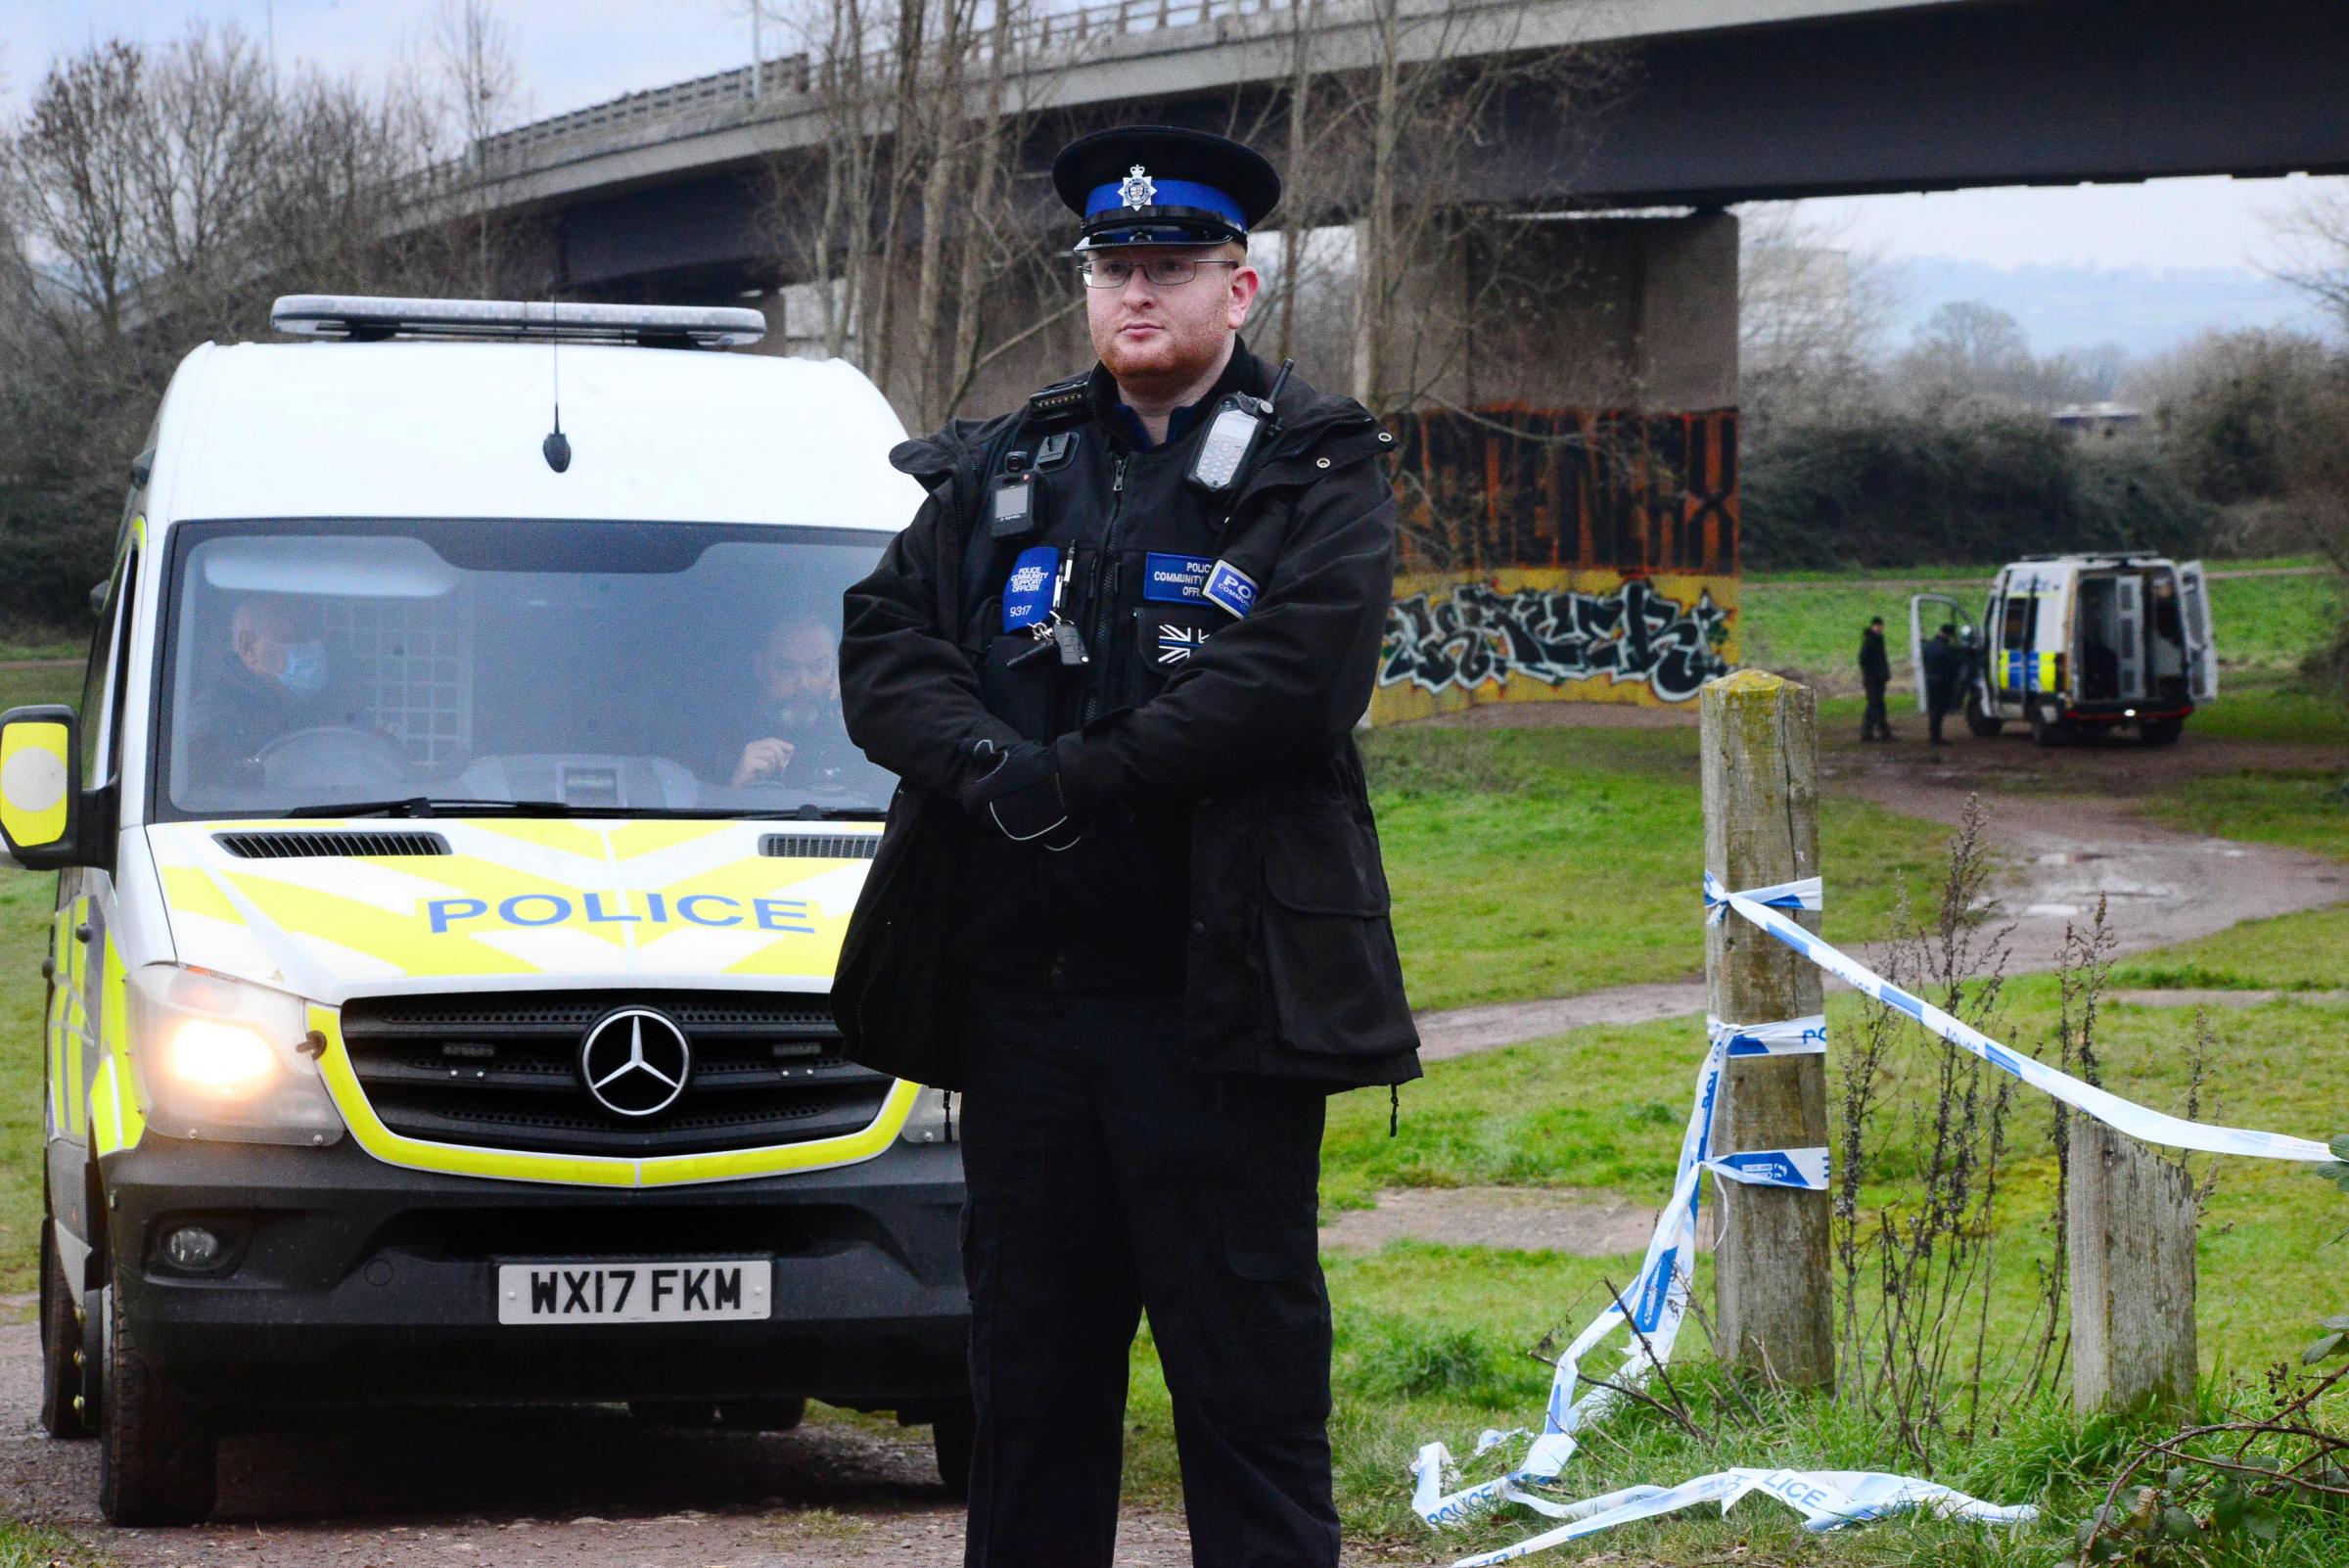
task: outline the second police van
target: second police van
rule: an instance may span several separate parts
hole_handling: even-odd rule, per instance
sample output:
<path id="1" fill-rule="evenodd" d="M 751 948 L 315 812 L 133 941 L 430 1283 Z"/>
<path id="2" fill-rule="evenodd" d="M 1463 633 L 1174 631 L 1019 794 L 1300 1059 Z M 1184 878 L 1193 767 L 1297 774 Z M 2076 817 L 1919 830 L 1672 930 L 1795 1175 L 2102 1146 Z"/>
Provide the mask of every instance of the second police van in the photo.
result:
<path id="1" fill-rule="evenodd" d="M 917 508 L 919 489 L 885 462 L 902 429 L 877 391 L 850 366 L 716 352 L 759 336 L 757 312 L 300 297 L 279 301 L 280 329 L 333 342 L 198 347 L 178 369 L 134 474 L 78 708 L 16 709 L 0 718 L 0 831 L 20 864 L 60 870 L 48 977 L 41 1422 L 54 1437 L 98 1439 L 103 1511 L 118 1524 L 199 1520 L 212 1507 L 218 1433 L 292 1409 L 425 1403 L 625 1402 L 651 1418 L 774 1429 L 796 1422 L 808 1397 L 931 1424 L 950 1486 L 968 1471 L 967 1310 L 955 1246 L 963 1190 L 948 1097 L 844 1061 L 826 1001 L 831 972 L 895 784 L 847 742 L 835 683 L 841 597 Z"/>
<path id="2" fill-rule="evenodd" d="M 2150 555 L 2119 553 L 2028 556 L 2000 570 L 1978 621 L 1958 599 L 1942 594 L 1918 594 L 1911 600 L 1911 648 L 1918 651 L 1941 624 L 1955 623 L 1970 656 L 1960 704 L 1967 726 L 1975 736 L 1996 736 L 2007 722 L 2024 722 L 2042 747 L 2081 736 L 2129 729 L 2148 745 L 2174 743 L 2196 705 L 2217 696 L 2217 663 L 2203 566 Z M 1926 706 L 1922 658 L 1916 660 L 1917 701 Z"/>

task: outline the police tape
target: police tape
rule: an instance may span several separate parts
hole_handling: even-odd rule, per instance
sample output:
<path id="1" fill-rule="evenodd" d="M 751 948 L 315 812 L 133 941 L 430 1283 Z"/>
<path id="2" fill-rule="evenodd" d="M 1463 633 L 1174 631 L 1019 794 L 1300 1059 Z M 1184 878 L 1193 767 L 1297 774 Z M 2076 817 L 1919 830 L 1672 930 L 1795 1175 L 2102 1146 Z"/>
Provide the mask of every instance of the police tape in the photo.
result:
<path id="1" fill-rule="evenodd" d="M 1827 1039 L 1823 1014 L 1801 1020 L 1737 1025 L 1708 1018 L 1708 1042 L 1683 1135 L 1672 1197 L 1657 1219 L 1644 1258 L 1627 1293 L 1609 1304 L 1560 1354 L 1540 1433 L 1487 1431 L 1472 1457 L 1519 1438 L 1530 1440 L 1523 1459 L 1498 1477 L 1447 1494 L 1442 1489 L 1454 1464 L 1446 1445 L 1431 1442 L 1420 1450 L 1413 1465 L 1413 1508 L 1430 1526 L 1450 1526 L 1505 1503 L 1516 1503 L 1552 1517 L 1574 1520 L 1593 1511 L 1589 1504 L 1562 1502 L 1527 1489 L 1554 1482 L 1577 1448 L 1575 1433 L 1622 1401 L 1624 1391 L 1668 1359 L 1688 1310 L 1689 1274 L 1684 1261 L 1694 1256 L 1702 1174 L 1745 1184 L 1823 1189 L 1828 1178 L 1825 1148 L 1725 1152 L 1714 1149 L 1715 1122 L 1723 1074 L 1730 1058 L 1823 1053 Z M 1610 1380 L 1585 1377 L 1582 1362 L 1620 1329 L 1628 1341 L 1622 1363 Z M 1644 1513 L 1589 1525 L 1599 1530 Z"/>
<path id="2" fill-rule="evenodd" d="M 1668 1360 L 1689 1302 L 1689 1276 L 1681 1260 L 1693 1256 L 1702 1174 L 1736 1182 L 1820 1190 L 1829 1179 L 1826 1149 L 1717 1152 L 1713 1147 L 1721 1077 L 1731 1058 L 1824 1053 L 1827 1034 L 1822 1014 L 1804 1019 L 1736 1025 L 1708 1017 L 1708 1045 L 1681 1152 L 1673 1194 L 1659 1218 L 1630 1295 L 1610 1303 L 1559 1357 L 1541 1433 L 1486 1431 L 1476 1456 L 1522 1437 L 1530 1441 L 1523 1460 L 1499 1477 L 1446 1494 L 1456 1463 L 1443 1443 L 1423 1445 L 1412 1463 L 1414 1510 L 1431 1526 L 1450 1527 L 1504 1502 L 1521 1504 L 1563 1523 L 1510 1546 L 1461 1559 L 1452 1568 L 1474 1568 L 1514 1559 L 1632 1521 L 1716 1500 L 1725 1511 L 1749 1494 L 1773 1495 L 1805 1514 L 1806 1529 L 1825 1530 L 1911 1508 L 2000 1524 L 2035 1519 L 2035 1507 L 1991 1504 L 1924 1480 L 1877 1472 L 1731 1469 L 1666 1489 L 1643 1485 L 1571 1503 L 1527 1489 L 1553 1483 L 1579 1445 L 1574 1434 L 1624 1399 L 1623 1390 Z M 1708 871 L 1703 880 L 1706 921 L 1718 925 L 1732 911 L 1876 1001 L 1911 1018 L 1940 1038 L 2063 1102 L 2138 1139 L 2203 1152 L 2330 1163 L 2335 1157 L 2326 1144 L 2289 1135 L 2198 1124 L 2152 1110 L 2022 1056 L 1899 987 L 1802 928 L 1786 912 L 1822 908 L 1822 881 L 1816 877 L 1731 894 Z M 1581 1362 L 1618 1329 L 1628 1330 L 1629 1347 L 1613 1381 L 1584 1377 Z"/>
<path id="3" fill-rule="evenodd" d="M 1637 1486 L 1574 1504 L 1560 1512 L 1571 1521 L 1508 1546 L 1460 1559 L 1452 1568 L 1487 1568 L 1624 1524 L 1709 1502 L 1718 1502 L 1724 1514 L 1749 1494 L 1773 1497 L 1803 1514 L 1806 1530 L 1822 1531 L 1911 1509 L 1989 1523 L 2020 1523 L 2037 1517 L 2032 1505 L 2004 1506 L 1989 1503 L 1932 1482 L 1879 1472 L 1773 1470 L 1736 1468 L 1699 1477 L 1672 1488 Z"/>
<path id="4" fill-rule="evenodd" d="M 2014 1052 L 1939 1008 L 1911 993 L 1807 931 L 1780 911 L 1788 905 L 1743 893 L 1727 893 L 1708 871 L 1703 880 L 1709 920 L 1730 909 L 1871 998 L 1908 1016 L 1942 1038 L 2057 1099 L 2139 1140 L 2207 1153 L 2330 1163 L 2335 1157 L 2326 1143 L 2284 1134 L 2200 1124 L 2152 1110 Z M 1798 906 L 1817 909 L 1816 900 Z M 1756 890 L 1773 895 L 1782 889 Z"/>

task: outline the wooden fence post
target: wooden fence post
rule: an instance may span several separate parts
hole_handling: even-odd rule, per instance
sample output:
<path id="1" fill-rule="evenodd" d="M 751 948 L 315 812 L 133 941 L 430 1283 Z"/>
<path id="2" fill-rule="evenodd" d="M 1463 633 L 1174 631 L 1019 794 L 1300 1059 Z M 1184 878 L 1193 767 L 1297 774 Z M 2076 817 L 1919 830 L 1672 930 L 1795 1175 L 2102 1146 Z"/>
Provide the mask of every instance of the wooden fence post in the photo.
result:
<path id="1" fill-rule="evenodd" d="M 2073 1401 L 2081 1414 L 2151 1402 L 2176 1409 L 2191 1408 L 2197 1380 L 2195 1234 L 2200 1211 L 2188 1174 L 2160 1153 L 2077 1111 L 2069 1124 L 2067 1247 L 2071 1286 Z"/>
<path id="2" fill-rule="evenodd" d="M 1706 683 L 1700 695 L 1705 866 L 1728 891 L 1744 891 L 1819 874 L 1816 703 L 1809 688 L 1760 671 L 1746 670 Z M 1794 1386 L 1830 1386 L 1834 1367 L 1828 1192 L 1721 1183 L 1721 1237 L 1714 1257 L 1721 1356 Z M 1716 1153 L 1820 1146 L 1829 1143 L 1823 1057 L 1815 1055 L 1743 1058 L 1730 1063 L 1714 1143 Z M 1761 1024 L 1807 1017 L 1822 1010 L 1822 984 L 1816 965 L 1733 913 L 1707 929 L 1708 1008 L 1725 1023 Z M 1816 931 L 1817 914 L 1795 916 Z"/>

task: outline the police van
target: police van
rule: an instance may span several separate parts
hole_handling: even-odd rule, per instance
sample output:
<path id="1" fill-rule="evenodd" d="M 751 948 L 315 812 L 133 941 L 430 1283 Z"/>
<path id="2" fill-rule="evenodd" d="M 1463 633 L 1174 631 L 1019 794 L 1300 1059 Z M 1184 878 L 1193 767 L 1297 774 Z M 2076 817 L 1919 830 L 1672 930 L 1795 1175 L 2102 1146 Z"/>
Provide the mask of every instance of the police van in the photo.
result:
<path id="1" fill-rule="evenodd" d="M 42 1424 L 57 1438 L 96 1436 L 103 1512 L 118 1524 L 200 1520 L 212 1507 L 217 1434 L 291 1410 L 410 1404 L 624 1402 L 645 1418 L 781 1430 L 813 1399 L 930 1424 L 950 1486 L 968 1472 L 967 1305 L 956 1254 L 963 1184 L 949 1097 L 845 1061 L 826 1002 L 831 972 L 895 784 L 847 742 L 835 674 L 842 594 L 914 512 L 921 493 L 885 459 L 903 432 L 879 392 L 851 366 L 722 352 L 759 337 L 756 311 L 289 297 L 276 325 L 310 342 L 199 346 L 176 371 L 133 476 L 79 704 L 0 715 L 0 832 L 20 865 L 60 872 L 47 978 Z"/>
<path id="2" fill-rule="evenodd" d="M 1942 623 L 1955 623 L 1968 656 L 1962 709 L 1970 733 L 1994 737 L 2009 722 L 2024 722 L 2043 748 L 2076 737 L 2129 728 L 2147 745 L 2175 743 L 2196 705 L 2217 696 L 2217 666 L 2204 567 L 2156 556 L 2122 553 L 2028 556 L 2000 570 L 1977 622 L 1957 598 L 1928 592 L 1911 599 L 1911 649 L 1920 650 Z M 1924 660 L 1917 658 L 1915 675 L 1919 707 L 1926 705 Z"/>

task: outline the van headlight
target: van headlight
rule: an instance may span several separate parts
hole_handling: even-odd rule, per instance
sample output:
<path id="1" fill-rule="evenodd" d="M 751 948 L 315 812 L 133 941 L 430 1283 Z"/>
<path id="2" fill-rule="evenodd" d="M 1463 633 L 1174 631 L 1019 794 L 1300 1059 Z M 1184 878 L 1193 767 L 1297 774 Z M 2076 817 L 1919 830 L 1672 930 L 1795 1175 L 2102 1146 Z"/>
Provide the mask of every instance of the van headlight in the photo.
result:
<path id="1" fill-rule="evenodd" d="M 952 1091 L 924 1086 L 918 1088 L 911 1108 L 899 1135 L 901 1141 L 919 1144 L 933 1144 L 954 1141 L 957 1135 L 957 1126 L 955 1097 Z"/>
<path id="2" fill-rule="evenodd" d="M 167 1136 L 265 1143 L 326 1144 L 342 1137 L 345 1128 L 314 1061 L 300 1049 L 307 1036 L 305 1005 L 299 997 L 175 964 L 142 966 L 128 977 L 130 1053 L 151 1125 Z"/>

